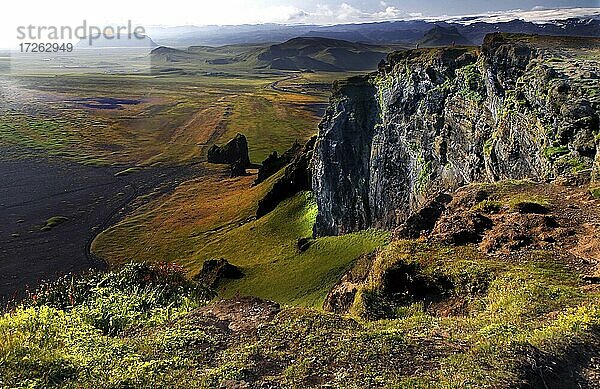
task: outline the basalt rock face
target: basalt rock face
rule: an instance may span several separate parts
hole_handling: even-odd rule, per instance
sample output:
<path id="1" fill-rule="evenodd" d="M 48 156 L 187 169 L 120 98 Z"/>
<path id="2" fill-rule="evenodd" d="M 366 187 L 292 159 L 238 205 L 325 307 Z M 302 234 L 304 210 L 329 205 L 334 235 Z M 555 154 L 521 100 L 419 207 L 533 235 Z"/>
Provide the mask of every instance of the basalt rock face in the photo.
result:
<path id="1" fill-rule="evenodd" d="M 439 193 L 449 192 L 471 182 L 529 178 L 537 180 L 549 180 L 574 174 L 584 175 L 589 179 L 598 174 L 600 89 L 599 80 L 600 39 L 539 37 L 520 35 L 494 34 L 487 36 L 482 47 L 409 50 L 390 54 L 376 73 L 335 84 L 329 107 L 321 123 L 312 163 L 312 184 L 319 210 L 315 230 L 315 235 L 336 235 L 368 228 L 393 229 L 401 225 Z"/>

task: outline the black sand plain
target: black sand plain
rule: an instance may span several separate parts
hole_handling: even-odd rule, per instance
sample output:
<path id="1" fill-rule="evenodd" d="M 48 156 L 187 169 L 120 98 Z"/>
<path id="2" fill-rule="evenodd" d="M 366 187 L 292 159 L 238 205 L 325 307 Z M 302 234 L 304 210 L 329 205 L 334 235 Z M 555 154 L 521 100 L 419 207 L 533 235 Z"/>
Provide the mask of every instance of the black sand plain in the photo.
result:
<path id="1" fill-rule="evenodd" d="M 152 192 L 158 193 L 170 190 L 185 177 L 199 172 L 196 166 L 144 169 L 129 175 L 116 175 L 123 167 L 100 167 L 88 166 L 56 158 L 36 157 L 13 158 L 4 156 L 0 152 L 0 303 L 24 296 L 24 291 L 34 289 L 41 281 L 53 279 L 67 273 L 78 273 L 91 269 L 104 269 L 107 265 L 90 253 L 90 246 L 96 235 L 117 221 L 128 211 L 128 207 L 138 196 Z"/>

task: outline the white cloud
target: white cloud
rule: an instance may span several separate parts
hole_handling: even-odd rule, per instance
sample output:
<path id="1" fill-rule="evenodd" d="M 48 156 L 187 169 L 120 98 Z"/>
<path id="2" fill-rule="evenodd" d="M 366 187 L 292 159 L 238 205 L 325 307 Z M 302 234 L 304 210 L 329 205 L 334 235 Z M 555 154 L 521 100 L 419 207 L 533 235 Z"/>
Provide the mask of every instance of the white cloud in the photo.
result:
<path id="1" fill-rule="evenodd" d="M 531 10 L 517 10 L 490 12 L 488 13 L 448 17 L 448 16 L 435 17 L 431 18 L 424 18 L 427 20 L 440 20 L 453 21 L 466 24 L 471 24 L 477 22 L 487 22 L 491 23 L 506 22 L 517 19 L 537 23 L 549 22 L 571 18 L 588 17 L 600 18 L 600 8 L 564 8 L 550 9 L 541 7 L 535 7 Z"/>
<path id="2" fill-rule="evenodd" d="M 28 1 L 5 1 L 0 12 L 0 47 L 16 39 L 16 27 L 20 25 L 53 26 L 79 26 L 84 19 L 90 24 L 101 26 L 112 24 L 125 25 L 129 19 L 134 23 L 147 26 L 156 25 L 174 26 L 178 25 L 239 24 L 254 24 L 274 22 L 288 24 L 319 24 L 354 23 L 405 19 L 423 19 L 424 15 L 411 9 L 404 10 L 398 7 L 390 5 L 384 0 L 373 3 L 380 6 L 373 11 L 365 11 L 347 3 L 331 6 L 320 4 L 310 8 L 285 5 L 275 5 L 269 0 L 196 0 L 192 2 L 187 0 L 139 0 L 103 0 L 101 5 L 83 3 L 79 0 L 30 0 Z M 472 15 L 466 15 L 474 18 L 469 22 L 478 21 L 496 22 L 512 20 L 517 18 L 537 22 L 593 15 L 600 18 L 600 8 L 544 9 L 538 6 L 529 11 L 519 10 Z M 458 16 L 427 17 L 427 20 L 460 20 Z"/>
<path id="3" fill-rule="evenodd" d="M 260 10 L 259 10 L 256 16 L 256 22 L 266 21 L 271 22 L 277 22 L 284 23 L 291 22 L 296 20 L 300 20 L 308 15 L 306 12 L 296 7 L 290 6 L 270 6 Z"/>
<path id="4" fill-rule="evenodd" d="M 361 10 L 347 3 L 342 3 L 336 7 L 321 4 L 316 6 L 314 10 L 310 11 L 304 10 L 297 10 L 293 18 L 289 18 L 288 20 L 298 23 L 330 24 L 335 23 L 352 23 L 404 19 L 412 19 L 421 17 L 422 13 L 410 13 L 393 6 L 389 6 L 385 1 L 380 1 L 380 9 L 373 12 L 369 12 Z"/>

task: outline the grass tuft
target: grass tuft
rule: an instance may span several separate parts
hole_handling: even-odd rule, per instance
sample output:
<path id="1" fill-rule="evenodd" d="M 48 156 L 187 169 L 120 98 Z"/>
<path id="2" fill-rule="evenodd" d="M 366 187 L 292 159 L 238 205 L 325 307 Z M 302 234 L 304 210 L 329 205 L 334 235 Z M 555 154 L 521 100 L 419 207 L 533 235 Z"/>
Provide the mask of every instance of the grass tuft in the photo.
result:
<path id="1" fill-rule="evenodd" d="M 50 218 L 49 218 L 44 225 L 39 229 L 42 231 L 49 231 L 55 227 L 68 221 L 69 220 L 67 217 L 61 216 L 55 216 Z"/>

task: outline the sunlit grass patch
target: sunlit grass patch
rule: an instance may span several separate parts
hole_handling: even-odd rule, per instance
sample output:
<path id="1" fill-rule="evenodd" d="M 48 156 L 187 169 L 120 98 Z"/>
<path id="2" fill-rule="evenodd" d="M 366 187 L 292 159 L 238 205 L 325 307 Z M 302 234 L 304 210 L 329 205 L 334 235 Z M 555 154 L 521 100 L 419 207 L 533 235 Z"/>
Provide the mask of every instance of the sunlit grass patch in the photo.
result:
<path id="1" fill-rule="evenodd" d="M 182 183 L 172 193 L 152 201 L 138 209 L 119 223 L 100 234 L 93 243 L 92 250 L 113 265 L 123 264 L 132 260 L 151 262 L 169 261 L 188 264 L 198 249 L 210 236 L 235 227 L 254 215 L 258 201 L 273 182 L 269 181 L 255 187 L 251 187 L 254 178 L 249 176 L 232 179 L 228 178 L 228 171 L 225 167 L 208 165 L 207 174 L 202 177 Z M 202 264 L 197 265 L 190 270 L 197 270 Z"/>
<path id="2" fill-rule="evenodd" d="M 253 162 L 260 163 L 274 150 L 281 154 L 285 151 L 297 140 L 304 142 L 314 134 L 317 130 L 318 117 L 295 103 L 295 96 L 289 96 L 292 100 L 287 100 L 285 94 L 262 93 L 254 93 L 256 94 L 239 96 L 234 102 L 233 109 L 225 134 L 221 137 L 220 142 L 233 138 L 238 132 L 244 134 L 248 140 L 250 157 Z"/>
<path id="3" fill-rule="evenodd" d="M 310 194 L 302 193 L 284 202 L 273 212 L 256 221 L 240 227 L 220 236 L 196 254 L 197 258 L 224 258 L 243 269 L 245 275 L 242 279 L 229 281 L 222 287 L 221 292 L 228 297 L 238 292 L 244 295 L 252 295 L 294 305 L 310 306 L 320 308 L 329 290 L 356 259 L 360 256 L 371 252 L 384 245 L 389 239 L 388 233 L 373 230 L 337 237 L 327 237 L 314 240 L 306 250 L 301 252 L 298 247 L 298 239 L 311 236 L 316 213 L 316 205 Z"/>
<path id="4" fill-rule="evenodd" d="M 150 76 L 133 76 L 92 74 L 88 75 L 65 74 L 56 77 L 28 76 L 20 78 L 14 88 L 20 88 L 22 83 L 33 91 L 33 98 L 14 97 L 0 113 L 0 144 L 18 145 L 53 155 L 66 157 L 86 163 L 102 165 L 118 164 L 139 165 L 185 163 L 203 158 L 202 152 L 208 143 L 227 140 L 238 132 L 244 133 L 250 141 L 250 151 L 253 162 L 260 162 L 275 149 L 281 153 L 291 146 L 295 140 L 303 141 L 315 133 L 319 118 L 311 111 L 311 104 L 327 102 L 327 96 L 313 96 L 272 91 L 269 86 L 286 75 L 247 72 L 219 77 L 200 74 Z M 139 104 L 113 109 L 99 109 L 87 108 L 75 102 L 85 99 L 107 98 L 135 99 Z"/>
<path id="5" fill-rule="evenodd" d="M 179 357 L 170 354 L 154 358 L 139 345 L 124 339 L 128 333 L 135 333 L 145 328 L 155 328 L 183 316 L 195 308 L 203 305 L 213 296 L 206 288 L 186 280 L 181 269 L 167 264 L 148 266 L 140 264 L 130 264 L 115 272 L 90 274 L 83 277 L 66 276 L 53 283 L 47 284 L 32 292 L 22 305 L 0 317 L 0 384 L 12 387 L 95 387 L 136 386 L 145 385 L 151 377 L 164 377 L 173 373 L 178 367 L 189 368 Z M 181 343 L 175 343 L 176 333 L 159 333 L 153 340 L 153 347 L 158 349 L 162 346 L 181 347 Z M 188 335 L 198 337 L 197 332 Z"/>

